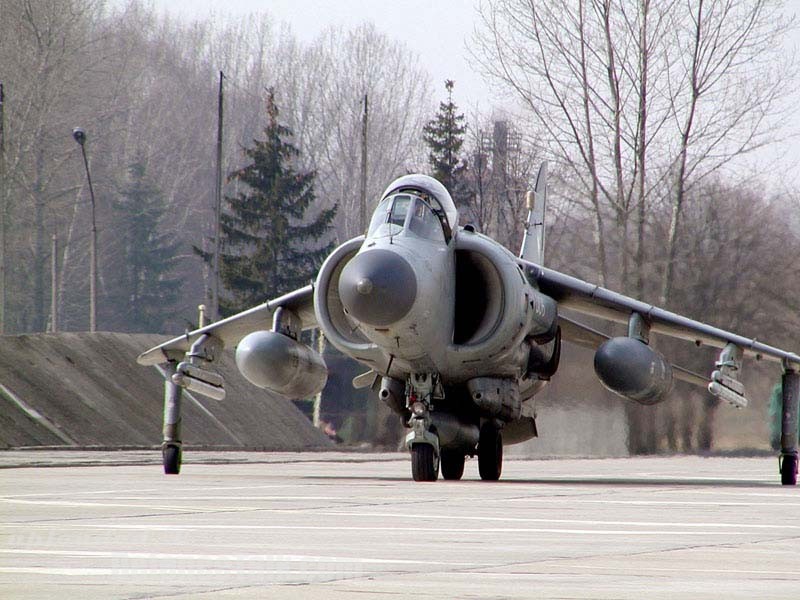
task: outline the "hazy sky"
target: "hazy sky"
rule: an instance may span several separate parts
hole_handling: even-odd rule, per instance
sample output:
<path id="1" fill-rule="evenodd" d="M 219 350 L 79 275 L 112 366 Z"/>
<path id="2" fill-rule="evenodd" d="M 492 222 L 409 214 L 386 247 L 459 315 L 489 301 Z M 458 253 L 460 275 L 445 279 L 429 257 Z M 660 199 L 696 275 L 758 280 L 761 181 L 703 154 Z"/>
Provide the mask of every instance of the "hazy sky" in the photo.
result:
<path id="1" fill-rule="evenodd" d="M 236 16 L 265 11 L 277 20 L 288 23 L 299 40 L 310 41 L 329 25 L 353 26 L 368 21 L 391 37 L 404 41 L 418 53 L 432 77 L 440 98 L 444 96 L 443 81 L 448 78 L 456 81 L 455 100 L 461 109 L 469 113 L 478 103 L 485 111 L 492 106 L 493 92 L 470 67 L 466 45 L 477 21 L 475 6 L 479 0 L 177 0 L 153 0 L 155 6 L 186 18 L 205 18 L 212 14 L 219 16 Z M 780 187 L 781 183 L 800 189 L 800 139 L 776 145 L 748 160 L 743 167 L 770 173 L 770 180 Z M 800 31 L 795 30 L 795 35 L 786 41 L 787 52 L 800 49 Z M 788 11 L 800 17 L 800 0 L 785 0 Z M 789 124 L 795 132 L 800 132 L 800 122 Z M 800 91 L 796 91 L 797 103 L 800 107 Z"/>

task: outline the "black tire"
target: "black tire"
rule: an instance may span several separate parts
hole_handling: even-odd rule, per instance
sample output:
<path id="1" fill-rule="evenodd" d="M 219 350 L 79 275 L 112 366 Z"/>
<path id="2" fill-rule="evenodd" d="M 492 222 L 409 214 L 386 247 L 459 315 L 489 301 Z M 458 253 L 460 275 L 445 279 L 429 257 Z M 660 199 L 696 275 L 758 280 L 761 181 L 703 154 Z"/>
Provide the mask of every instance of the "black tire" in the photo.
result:
<path id="1" fill-rule="evenodd" d="M 182 454 L 181 448 L 173 445 L 168 445 L 163 448 L 162 453 L 164 473 L 168 475 L 172 474 L 176 475 L 180 473 Z"/>
<path id="2" fill-rule="evenodd" d="M 465 461 L 465 456 L 463 452 L 452 450 L 441 450 L 441 471 L 442 475 L 445 480 L 460 480 L 463 476 Z"/>
<path id="3" fill-rule="evenodd" d="M 798 458 L 796 455 L 783 455 L 781 463 L 781 481 L 782 485 L 797 485 Z"/>
<path id="4" fill-rule="evenodd" d="M 418 443 L 411 447 L 412 471 L 412 476 L 414 481 L 423 482 L 432 482 L 438 480 L 439 468 L 439 464 L 432 445 L 425 443 Z"/>
<path id="5" fill-rule="evenodd" d="M 491 481 L 497 481 L 500 477 L 502 470 L 503 453 L 502 438 L 502 432 L 491 422 L 485 422 L 480 429 L 478 448 L 478 459 L 479 473 L 482 480 Z"/>

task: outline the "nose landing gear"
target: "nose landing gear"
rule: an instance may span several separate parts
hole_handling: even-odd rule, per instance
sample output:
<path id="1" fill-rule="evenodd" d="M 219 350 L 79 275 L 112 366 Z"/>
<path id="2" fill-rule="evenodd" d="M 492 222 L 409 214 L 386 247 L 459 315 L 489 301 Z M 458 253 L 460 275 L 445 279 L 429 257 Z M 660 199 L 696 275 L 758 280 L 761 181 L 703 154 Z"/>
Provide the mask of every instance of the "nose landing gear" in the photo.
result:
<path id="1" fill-rule="evenodd" d="M 411 450 L 412 466 L 412 476 L 415 481 L 437 481 L 439 473 L 441 455 L 438 435 L 432 428 L 431 412 L 433 395 L 437 392 L 442 395 L 438 387 L 438 378 L 435 374 L 421 373 L 412 375 L 406 388 L 406 407 L 412 413 L 408 424 L 412 431 L 406 436 L 406 446 Z"/>
<path id="2" fill-rule="evenodd" d="M 423 482 L 432 482 L 438 479 L 440 463 L 436 450 L 432 444 L 424 443 L 417 443 L 411 447 L 412 469 L 412 476 L 414 481 Z"/>

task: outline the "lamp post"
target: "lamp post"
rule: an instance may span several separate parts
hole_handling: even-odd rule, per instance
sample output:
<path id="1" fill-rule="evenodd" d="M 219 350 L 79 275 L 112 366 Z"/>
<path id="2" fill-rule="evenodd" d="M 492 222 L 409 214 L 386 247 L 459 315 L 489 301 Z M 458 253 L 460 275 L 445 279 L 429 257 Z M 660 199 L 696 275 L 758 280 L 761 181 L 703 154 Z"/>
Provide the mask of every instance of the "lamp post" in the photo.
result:
<path id="1" fill-rule="evenodd" d="M 90 332 L 96 332 L 96 291 L 97 269 L 97 256 L 96 252 L 97 240 L 96 215 L 96 208 L 95 199 L 85 146 L 86 138 L 86 133 L 82 128 L 76 127 L 72 133 L 74 139 L 80 145 L 82 153 L 89 188 L 91 201 L 91 224 L 90 259 Z"/>

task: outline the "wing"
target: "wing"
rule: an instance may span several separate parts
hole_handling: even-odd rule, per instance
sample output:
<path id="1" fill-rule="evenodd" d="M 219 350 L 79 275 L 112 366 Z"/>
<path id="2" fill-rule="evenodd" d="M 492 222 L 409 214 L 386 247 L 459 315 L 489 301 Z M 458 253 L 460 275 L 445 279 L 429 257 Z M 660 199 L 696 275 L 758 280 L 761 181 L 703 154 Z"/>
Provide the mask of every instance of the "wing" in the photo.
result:
<path id="1" fill-rule="evenodd" d="M 763 359 L 800 365 L 800 355 L 784 350 L 685 317 L 556 271 L 519 259 L 519 263 L 524 267 L 529 278 L 537 284 L 540 291 L 556 300 L 560 306 L 584 314 L 626 324 L 631 314 L 638 313 L 648 321 L 653 332 L 692 342 L 698 346 L 705 345 L 721 349 L 730 344 L 740 347 L 744 354 L 759 360 Z M 600 333 L 571 321 L 562 333 L 568 340 L 585 345 L 598 342 Z"/>
<path id="2" fill-rule="evenodd" d="M 204 334 L 210 334 L 225 346 L 232 347 L 248 334 L 255 331 L 272 329 L 272 316 L 279 307 L 288 308 L 301 318 L 303 330 L 317 326 L 313 305 L 314 288 L 311 284 L 280 297 L 170 340 L 143 353 L 136 359 L 140 365 L 151 366 L 174 360 L 180 360 L 198 338 Z"/>

